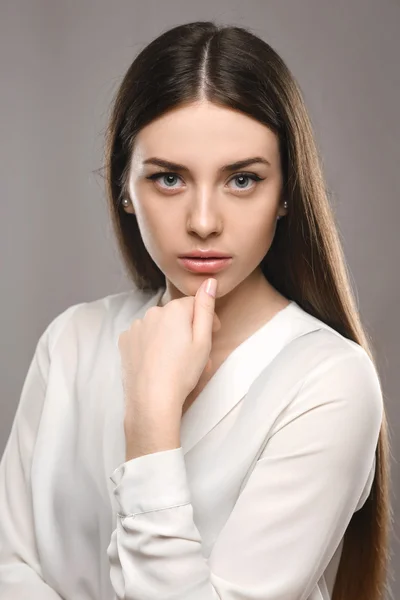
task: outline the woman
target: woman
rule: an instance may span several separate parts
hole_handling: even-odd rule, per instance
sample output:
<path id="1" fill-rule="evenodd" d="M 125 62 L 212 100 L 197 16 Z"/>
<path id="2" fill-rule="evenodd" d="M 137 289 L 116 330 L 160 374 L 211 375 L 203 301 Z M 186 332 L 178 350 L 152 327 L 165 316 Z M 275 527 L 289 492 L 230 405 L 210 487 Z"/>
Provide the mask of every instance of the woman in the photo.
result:
<path id="1" fill-rule="evenodd" d="M 110 210 L 121 252 L 134 284 L 133 290 L 71 306 L 52 321 L 38 341 L 0 468 L 0 599 L 72 599 L 279 600 L 378 600 L 385 589 L 388 549 L 389 512 L 387 427 L 380 382 L 351 288 L 335 222 L 329 205 L 312 129 L 299 88 L 286 65 L 269 45 L 245 29 L 198 21 L 170 29 L 144 48 L 130 66 L 116 95 L 107 133 L 105 167 Z"/>

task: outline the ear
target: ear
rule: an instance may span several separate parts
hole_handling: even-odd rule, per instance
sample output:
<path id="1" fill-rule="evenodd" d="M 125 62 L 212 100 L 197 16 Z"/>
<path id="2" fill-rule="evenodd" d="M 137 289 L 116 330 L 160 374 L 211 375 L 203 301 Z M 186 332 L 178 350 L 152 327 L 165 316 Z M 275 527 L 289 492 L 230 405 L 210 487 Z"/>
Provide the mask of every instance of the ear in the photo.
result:
<path id="1" fill-rule="evenodd" d="M 125 196 L 125 198 L 124 199 L 129 201 L 128 204 L 121 202 L 121 205 L 126 213 L 131 214 L 135 214 L 135 213 L 132 201 L 131 202 L 130 198 Z"/>
<path id="2" fill-rule="evenodd" d="M 281 217 L 285 216 L 288 212 L 288 208 L 285 208 L 284 203 L 285 203 L 285 199 L 283 196 L 279 204 L 279 207 L 277 215 L 278 215 Z"/>

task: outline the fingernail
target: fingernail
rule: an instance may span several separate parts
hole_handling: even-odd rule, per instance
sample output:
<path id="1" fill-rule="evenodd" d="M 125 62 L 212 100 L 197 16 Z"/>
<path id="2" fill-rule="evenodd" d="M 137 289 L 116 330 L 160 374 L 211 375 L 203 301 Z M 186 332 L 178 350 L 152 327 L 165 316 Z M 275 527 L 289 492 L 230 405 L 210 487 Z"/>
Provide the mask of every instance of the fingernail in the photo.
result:
<path id="1" fill-rule="evenodd" d="M 215 279 L 208 279 L 207 282 L 205 289 L 206 292 L 210 295 L 215 298 L 216 294 L 217 280 Z"/>

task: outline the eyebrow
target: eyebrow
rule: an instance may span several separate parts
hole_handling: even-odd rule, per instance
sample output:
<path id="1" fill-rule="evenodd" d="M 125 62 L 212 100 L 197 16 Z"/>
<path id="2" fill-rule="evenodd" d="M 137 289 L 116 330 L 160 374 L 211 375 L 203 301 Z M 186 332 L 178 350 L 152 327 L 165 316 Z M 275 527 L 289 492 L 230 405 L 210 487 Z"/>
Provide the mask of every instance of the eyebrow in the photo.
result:
<path id="1" fill-rule="evenodd" d="M 257 163 L 261 164 L 265 164 L 271 167 L 271 163 L 266 159 L 262 157 L 257 156 L 237 161 L 233 163 L 222 166 L 219 170 L 221 173 L 234 171 L 248 166 Z M 181 164 L 175 163 L 159 158 L 155 157 L 150 158 L 145 160 L 142 164 L 151 164 L 168 169 L 176 171 L 188 172 L 190 170 L 186 166 Z"/>

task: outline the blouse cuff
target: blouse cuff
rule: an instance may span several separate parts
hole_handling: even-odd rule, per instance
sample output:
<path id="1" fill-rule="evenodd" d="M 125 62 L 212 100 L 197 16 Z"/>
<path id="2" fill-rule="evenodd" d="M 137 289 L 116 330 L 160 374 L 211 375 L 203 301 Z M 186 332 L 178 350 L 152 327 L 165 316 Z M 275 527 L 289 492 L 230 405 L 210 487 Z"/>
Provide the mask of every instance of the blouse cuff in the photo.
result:
<path id="1" fill-rule="evenodd" d="M 114 470 L 110 478 L 115 485 L 114 493 L 119 509 L 119 514 L 123 517 L 156 510 L 187 504 L 191 502 L 190 492 L 187 479 L 183 448 L 179 447 L 140 456 L 125 462 Z"/>

